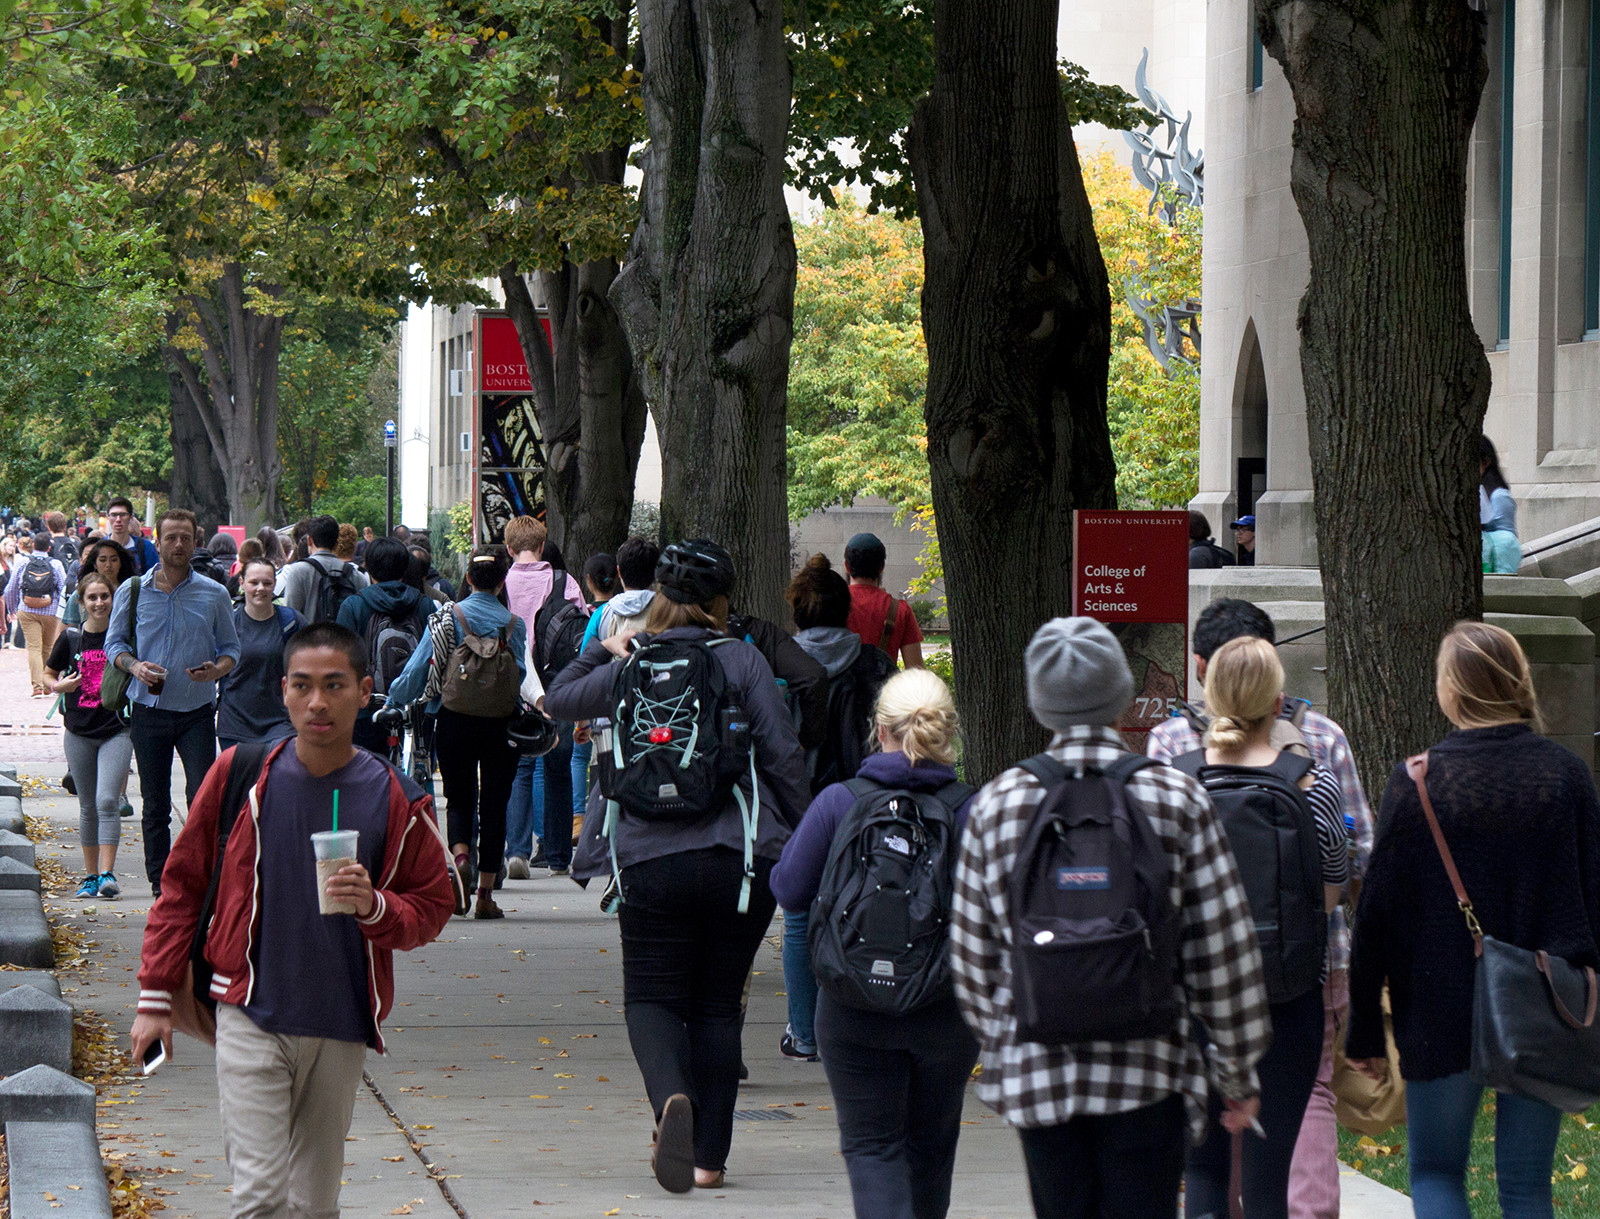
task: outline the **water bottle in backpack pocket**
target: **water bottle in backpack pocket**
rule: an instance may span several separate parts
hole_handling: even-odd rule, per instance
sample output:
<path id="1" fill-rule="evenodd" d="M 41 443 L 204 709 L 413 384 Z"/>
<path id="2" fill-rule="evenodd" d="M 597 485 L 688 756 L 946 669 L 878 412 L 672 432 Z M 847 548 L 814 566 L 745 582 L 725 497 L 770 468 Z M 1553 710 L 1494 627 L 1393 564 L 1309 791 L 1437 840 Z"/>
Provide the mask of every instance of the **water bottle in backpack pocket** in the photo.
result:
<path id="1" fill-rule="evenodd" d="M 1209 794 L 1217 820 L 1223 828 L 1245 888 L 1261 954 L 1269 1003 L 1283 1003 L 1319 987 L 1327 946 L 1327 923 L 1316 817 L 1300 784 L 1315 764 L 1308 758 L 1282 751 L 1270 768 L 1207 764 L 1203 749 L 1175 757 L 1172 766 L 1200 780 Z"/>
<path id="2" fill-rule="evenodd" d="M 1074 774 L 1045 753 L 1020 764 L 1044 785 L 1045 793 L 1025 829 L 1009 878 L 1013 1004 L 1019 1040 L 1052 1045 L 1170 1035 L 1181 1011 L 1179 982 L 1181 918 L 1169 895 L 1171 861 L 1145 813 L 1128 805 L 1124 786 L 1136 771 L 1159 763 L 1129 753 L 1105 770 Z"/>
<path id="3" fill-rule="evenodd" d="M 932 793 L 892 788 L 861 777 L 845 784 L 856 800 L 835 832 L 817 895 L 810 908 L 809 937 L 813 969 L 820 987 L 834 1000 L 851 1007 L 893 1014 L 905 1014 L 951 992 L 948 931 L 958 839 L 956 811 L 975 789 L 954 780 Z"/>

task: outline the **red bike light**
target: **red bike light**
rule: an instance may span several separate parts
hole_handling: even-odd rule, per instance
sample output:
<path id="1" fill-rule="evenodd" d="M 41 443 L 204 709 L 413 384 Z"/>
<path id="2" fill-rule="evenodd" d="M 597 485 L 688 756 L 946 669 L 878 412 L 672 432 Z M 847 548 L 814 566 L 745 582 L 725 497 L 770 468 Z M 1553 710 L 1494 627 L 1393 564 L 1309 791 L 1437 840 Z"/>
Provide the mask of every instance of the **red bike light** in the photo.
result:
<path id="1" fill-rule="evenodd" d="M 657 745 L 670 743 L 673 738 L 673 730 L 669 727 L 654 727 L 649 733 L 648 739 L 651 743 Z"/>

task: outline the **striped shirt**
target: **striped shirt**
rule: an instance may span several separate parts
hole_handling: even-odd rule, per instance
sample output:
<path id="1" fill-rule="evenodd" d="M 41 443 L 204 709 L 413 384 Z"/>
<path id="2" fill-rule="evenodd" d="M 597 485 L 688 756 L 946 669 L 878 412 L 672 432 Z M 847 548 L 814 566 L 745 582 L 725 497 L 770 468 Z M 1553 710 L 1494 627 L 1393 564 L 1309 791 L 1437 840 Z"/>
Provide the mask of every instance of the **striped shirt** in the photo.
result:
<path id="1" fill-rule="evenodd" d="M 1011 916 L 1007 882 L 1029 821 L 1045 790 L 1027 770 L 1011 768 L 986 785 L 973 801 L 957 869 L 951 926 L 951 956 L 957 999 L 983 1050 L 978 1096 L 1015 1126 L 1032 1127 L 1062 1124 L 1077 1116 L 1116 1114 L 1153 1104 L 1177 1092 L 1185 1096 L 1192 1134 L 1198 1142 L 1206 1126 L 1207 1073 L 1223 1096 L 1239 1099 L 1259 1093 L 1255 1065 L 1269 1046 L 1271 1031 L 1262 966 L 1245 893 L 1224 836 L 1200 784 L 1168 767 L 1140 770 L 1126 784 L 1129 808 L 1144 812 L 1160 839 L 1170 864 L 1169 896 L 1182 921 L 1183 1013 L 1168 1036 L 1056 1046 L 1018 1041 L 1010 977 Z M 1118 733 L 1106 727 L 1078 727 L 1055 737 L 1047 753 L 1071 772 L 1105 768 L 1126 752 Z M 1205 1022 L 1212 1040 L 1207 1063 L 1188 1033 L 1190 1014 Z"/>
<path id="2" fill-rule="evenodd" d="M 1351 879 L 1358 881 L 1364 876 L 1373 850 L 1375 824 L 1345 734 L 1336 722 L 1314 710 L 1307 710 L 1299 726 L 1314 760 L 1331 771 L 1338 783 L 1347 833 Z M 1146 748 L 1149 756 L 1164 761 L 1202 747 L 1201 737 L 1182 715 L 1168 718 L 1150 732 Z M 1349 924 L 1343 904 L 1331 913 L 1329 928 L 1329 968 L 1336 970 L 1349 968 L 1351 942 Z"/>

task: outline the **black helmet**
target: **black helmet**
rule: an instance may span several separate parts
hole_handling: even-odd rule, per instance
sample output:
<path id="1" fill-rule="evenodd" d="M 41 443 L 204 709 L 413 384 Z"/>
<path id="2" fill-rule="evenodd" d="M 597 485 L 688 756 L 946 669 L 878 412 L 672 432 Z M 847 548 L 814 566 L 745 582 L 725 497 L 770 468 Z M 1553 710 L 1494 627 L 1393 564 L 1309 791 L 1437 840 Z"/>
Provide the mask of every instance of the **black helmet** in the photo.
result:
<path id="1" fill-rule="evenodd" d="M 508 721 L 506 729 L 508 740 L 514 750 L 520 754 L 536 758 L 545 755 L 555 748 L 559 740 L 559 729 L 555 722 L 537 710 L 527 710 Z"/>
<path id="2" fill-rule="evenodd" d="M 732 558 L 723 547 L 706 539 L 692 539 L 669 545 L 660 555 L 655 572 L 655 579 L 663 595 L 674 602 L 705 606 L 717 598 L 731 594 L 735 578 L 735 569 Z"/>

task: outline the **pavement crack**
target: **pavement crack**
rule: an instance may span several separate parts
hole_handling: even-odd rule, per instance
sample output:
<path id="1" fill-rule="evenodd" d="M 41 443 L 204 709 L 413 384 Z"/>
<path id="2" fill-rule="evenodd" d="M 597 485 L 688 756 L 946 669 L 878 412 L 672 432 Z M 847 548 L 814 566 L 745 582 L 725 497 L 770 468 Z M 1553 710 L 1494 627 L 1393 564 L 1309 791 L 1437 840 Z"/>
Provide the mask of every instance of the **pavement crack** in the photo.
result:
<path id="1" fill-rule="evenodd" d="M 418 1137 L 403 1120 L 381 1091 L 369 1072 L 363 1070 L 363 1080 L 376 1100 L 405 1138 L 408 1147 L 423 1166 L 427 1175 L 437 1186 L 445 1202 L 463 1219 L 470 1219 L 467 1212 L 453 1193 L 444 1177 L 443 1169 L 432 1161 Z"/>

